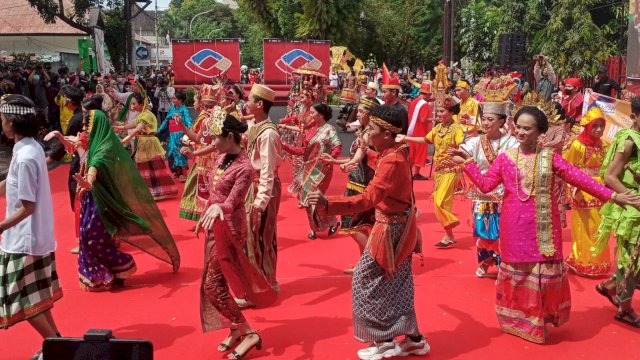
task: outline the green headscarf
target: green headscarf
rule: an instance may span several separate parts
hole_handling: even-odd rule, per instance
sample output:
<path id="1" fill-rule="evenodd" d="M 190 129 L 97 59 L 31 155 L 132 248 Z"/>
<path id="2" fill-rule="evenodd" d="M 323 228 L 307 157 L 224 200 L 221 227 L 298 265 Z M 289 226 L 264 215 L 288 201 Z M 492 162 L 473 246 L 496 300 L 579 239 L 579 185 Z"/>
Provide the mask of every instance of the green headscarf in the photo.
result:
<path id="1" fill-rule="evenodd" d="M 101 110 L 91 110 L 90 115 L 87 167 L 96 167 L 98 171 L 96 180 L 91 191 L 102 221 L 107 231 L 111 234 L 161 260 L 173 265 L 173 270 L 177 271 L 180 265 L 180 256 L 174 240 L 146 184 L 126 149 L 121 145 L 120 141 L 114 132 L 107 117 Z"/>

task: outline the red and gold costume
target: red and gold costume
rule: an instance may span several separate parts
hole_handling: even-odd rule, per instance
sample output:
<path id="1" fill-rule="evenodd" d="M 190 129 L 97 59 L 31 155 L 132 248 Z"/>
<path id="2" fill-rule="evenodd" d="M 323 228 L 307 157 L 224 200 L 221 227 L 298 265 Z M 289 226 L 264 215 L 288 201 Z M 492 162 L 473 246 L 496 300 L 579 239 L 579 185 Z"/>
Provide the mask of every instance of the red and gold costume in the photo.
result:
<path id="1" fill-rule="evenodd" d="M 413 299 L 413 283 L 411 265 L 411 255 L 418 243 L 412 185 L 412 176 L 409 163 L 409 147 L 404 144 L 398 144 L 379 153 L 369 150 L 368 157 L 377 156 L 377 168 L 374 176 L 362 194 L 351 196 L 328 196 L 327 213 L 333 215 L 362 212 L 375 207 L 375 221 L 365 250 L 355 269 L 352 282 L 353 300 L 354 332 L 357 340 L 365 342 L 379 342 L 401 335 L 418 336 L 419 332 Z"/>
<path id="2" fill-rule="evenodd" d="M 431 129 L 433 124 L 428 119 L 432 117 L 433 111 L 433 104 L 426 100 L 422 97 L 418 97 L 409 104 L 409 124 L 407 134 L 408 136 L 419 137 L 423 137 L 427 135 Z M 427 144 L 413 142 L 409 142 L 410 152 L 410 162 L 412 166 L 422 167 L 426 164 L 428 148 Z M 431 84 L 426 82 L 421 85 L 420 93 L 430 96 L 431 92 Z"/>
<path id="3" fill-rule="evenodd" d="M 583 106 L 584 96 L 581 92 L 576 92 L 578 93 L 572 95 L 563 97 L 562 101 L 562 105 L 565 111 L 566 116 L 574 117 L 578 122 L 582 115 L 582 110 Z M 582 81 L 578 78 L 569 78 L 564 80 L 565 85 L 572 85 L 574 88 L 578 89 L 582 88 Z"/>

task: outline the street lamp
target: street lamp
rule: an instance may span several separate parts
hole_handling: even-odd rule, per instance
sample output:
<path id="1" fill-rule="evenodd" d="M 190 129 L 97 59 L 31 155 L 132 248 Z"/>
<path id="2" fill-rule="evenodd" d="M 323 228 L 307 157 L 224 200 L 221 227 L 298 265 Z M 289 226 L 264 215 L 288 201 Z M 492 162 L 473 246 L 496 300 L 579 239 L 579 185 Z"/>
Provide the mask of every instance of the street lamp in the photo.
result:
<path id="1" fill-rule="evenodd" d="M 223 30 L 221 29 L 223 28 L 217 28 L 219 29 L 215 29 L 210 32 L 207 37 L 208 39 L 212 37 L 211 36 L 214 32 L 219 31 Z"/>
<path id="2" fill-rule="evenodd" d="M 193 16 L 189 24 L 189 38 L 192 39 L 192 31 L 191 31 L 193 20 L 194 22 L 195 18 L 201 15 L 209 13 L 214 11 L 218 9 L 211 9 L 197 14 Z"/>

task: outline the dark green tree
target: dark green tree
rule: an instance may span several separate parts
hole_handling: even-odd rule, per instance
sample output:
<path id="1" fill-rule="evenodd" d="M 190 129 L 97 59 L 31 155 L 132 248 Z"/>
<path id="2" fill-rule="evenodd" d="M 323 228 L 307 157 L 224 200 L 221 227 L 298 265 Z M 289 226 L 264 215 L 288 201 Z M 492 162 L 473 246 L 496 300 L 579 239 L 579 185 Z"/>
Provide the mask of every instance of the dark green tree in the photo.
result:
<path id="1" fill-rule="evenodd" d="M 58 0 L 28 0 L 29 4 L 36 9 L 42 18 L 46 23 L 55 23 L 59 20 L 75 28 L 86 32 L 92 34 L 92 29 L 88 27 L 88 19 L 87 15 L 90 8 L 103 6 L 109 8 L 115 7 L 122 4 L 122 0 L 76 0 L 69 2 Z"/>
<path id="2" fill-rule="evenodd" d="M 363 1 L 359 0 L 301 0 L 303 13 L 295 15 L 298 19 L 298 27 L 296 35 L 301 38 L 306 38 L 326 40 L 330 40 L 337 44 L 348 42 L 358 30 L 356 26 L 361 13 Z"/>
<path id="3" fill-rule="evenodd" d="M 225 5 L 219 3 L 214 0 L 183 0 L 182 4 L 176 11 L 178 18 L 185 22 L 187 33 L 189 30 L 189 25 L 192 19 L 194 19 L 190 29 L 192 33 L 186 35 L 195 38 L 239 37 L 238 27 L 232 9 Z M 197 16 L 194 20 L 195 16 L 207 10 L 207 13 Z"/>
<path id="4" fill-rule="evenodd" d="M 463 26 L 460 27 L 460 46 L 462 51 L 461 58 L 466 58 L 472 61 L 472 72 L 476 75 L 483 73 L 485 69 L 494 65 L 496 61 L 497 49 L 495 45 L 495 41 L 498 36 L 498 30 L 503 19 L 499 8 L 486 1 L 479 1 L 471 0 L 461 11 L 461 15 Z"/>
<path id="5" fill-rule="evenodd" d="M 124 10 L 122 6 L 104 11 L 105 31 L 105 44 L 109 52 L 113 66 L 117 69 L 122 69 L 126 52 L 124 41 L 121 39 L 126 32 L 126 22 L 124 16 Z"/>
<path id="6" fill-rule="evenodd" d="M 599 27 L 593 21 L 589 9 L 600 2 L 597 0 L 555 0 L 550 18 L 541 33 L 540 47 L 542 52 L 549 56 L 557 72 L 563 76 L 574 76 L 586 77 L 594 75 L 598 65 L 615 51 L 615 45 L 606 38 L 606 28 Z"/>

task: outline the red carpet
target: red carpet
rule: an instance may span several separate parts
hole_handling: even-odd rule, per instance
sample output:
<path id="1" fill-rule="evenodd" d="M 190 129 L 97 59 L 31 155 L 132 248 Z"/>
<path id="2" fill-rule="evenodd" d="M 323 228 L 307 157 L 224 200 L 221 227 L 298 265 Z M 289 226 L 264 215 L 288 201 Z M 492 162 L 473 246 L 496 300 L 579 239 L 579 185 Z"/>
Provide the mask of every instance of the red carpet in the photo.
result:
<path id="1" fill-rule="evenodd" d="M 638 358 L 639 332 L 613 320 L 615 309 L 593 289 L 597 281 L 570 275 L 573 299 L 572 319 L 559 329 L 549 328 L 550 343 L 540 346 L 500 332 L 494 312 L 495 287 L 493 280 L 476 278 L 475 247 L 468 224 L 470 209 L 470 201 L 457 201 L 455 209 L 463 224 L 457 230 L 459 245 L 451 250 L 436 250 L 433 246 L 444 234 L 433 217 L 432 202 L 428 198 L 433 182 L 416 182 L 416 197 L 422 213 L 418 221 L 425 240 L 424 267 L 414 256 L 414 271 L 416 287 L 416 308 L 420 326 L 432 348 L 429 359 L 513 359 L 518 358 L 547 359 L 625 359 Z M 196 238 L 189 230 L 195 223 L 178 218 L 178 200 L 160 201 L 159 205 L 176 240 L 182 256 L 182 267 L 178 274 L 172 274 L 170 266 L 127 246 L 136 259 L 139 271 L 128 281 L 126 289 L 108 293 L 87 293 L 78 288 L 76 256 L 68 252 L 74 245 L 75 229 L 66 186 L 68 167 L 63 166 L 50 173 L 55 207 L 55 231 L 58 242 L 57 260 L 64 296 L 54 307 L 53 313 L 62 335 L 81 337 L 88 328 L 112 328 L 116 337 L 150 339 L 154 346 L 156 359 L 223 359 L 215 348 L 228 332 L 220 331 L 203 334 L 200 329 L 198 292 L 201 274 L 203 240 Z M 254 327 L 260 330 L 264 346 L 262 351 L 252 351 L 248 357 L 254 359 L 357 359 L 356 351 L 363 346 L 352 337 L 350 277 L 341 271 L 358 260 L 357 246 L 349 236 L 337 236 L 327 239 L 324 233 L 315 242 L 307 239 L 308 226 L 304 212 L 296 207 L 296 202 L 285 191 L 279 217 L 279 255 L 278 274 L 281 290 L 279 303 L 271 308 L 248 310 L 245 314 Z M 25 321 L 0 333 L 0 359 L 26 359 L 40 348 L 41 338 Z M 336 172 L 329 194 L 341 194 L 346 183 L 346 175 Z M 281 173 L 285 187 L 290 181 L 290 164 L 284 164 Z M 570 232 L 565 230 L 565 255 L 569 249 Z M 637 296 L 634 305 L 640 310 Z M 0 207 L 4 212 L 4 199 Z"/>

